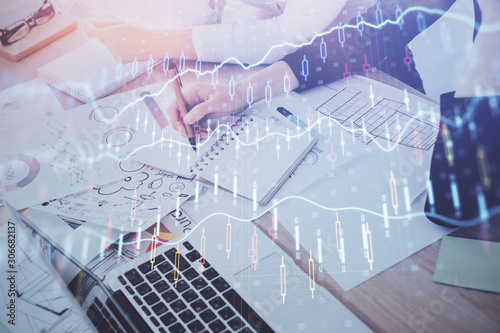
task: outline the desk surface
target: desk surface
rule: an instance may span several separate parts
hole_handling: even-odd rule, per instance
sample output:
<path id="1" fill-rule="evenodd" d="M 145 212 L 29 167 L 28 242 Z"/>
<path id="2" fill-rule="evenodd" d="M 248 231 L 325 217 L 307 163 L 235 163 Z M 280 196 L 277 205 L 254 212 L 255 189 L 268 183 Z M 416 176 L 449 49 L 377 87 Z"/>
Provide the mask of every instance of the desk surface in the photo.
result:
<path id="1" fill-rule="evenodd" d="M 345 293 L 333 280 L 329 289 L 340 301 L 363 321 L 368 327 L 377 332 L 500 332 L 500 294 L 496 294 L 443 285 L 432 282 L 432 278 L 439 251 L 441 241 L 437 241 L 404 260 Z M 78 30 L 50 46 L 51 51 L 44 49 L 26 58 L 18 63 L 12 63 L 5 59 L 0 59 L 0 65 L 4 72 L 0 85 L 0 89 L 37 78 L 36 69 L 84 41 L 86 37 Z M 163 71 L 157 66 L 151 77 L 143 75 L 112 93 L 114 94 L 135 89 L 152 83 L 166 81 Z M 55 94 L 66 110 L 84 103 L 53 88 Z M 219 80 L 231 74 L 236 78 L 240 75 L 248 75 L 242 69 L 227 65 L 222 71 L 227 75 L 219 75 Z M 456 231 L 473 237 L 478 233 L 475 228 L 465 231 Z M 193 73 L 182 79 L 187 84 L 197 80 Z M 210 82 L 212 78 L 208 75 L 198 78 L 202 82 Z M 256 224 L 269 223 L 264 218 Z M 493 240 L 500 241 L 500 236 L 498 236 Z M 496 234 L 500 235 L 499 229 Z"/>
<path id="2" fill-rule="evenodd" d="M 359 316 L 363 314 L 369 317 L 373 325 L 367 324 L 376 331 L 411 332 L 498 332 L 500 328 L 500 295 L 491 293 L 433 283 L 432 278 L 439 251 L 441 239 L 346 293 L 346 297 L 343 302 L 347 306 L 350 301 L 357 306 L 360 312 L 352 311 Z M 477 237 L 480 228 L 473 228 L 468 230 L 458 230 L 451 235 Z M 496 218 L 497 236 L 500 219 Z M 500 241 L 498 235 L 495 240 Z"/>

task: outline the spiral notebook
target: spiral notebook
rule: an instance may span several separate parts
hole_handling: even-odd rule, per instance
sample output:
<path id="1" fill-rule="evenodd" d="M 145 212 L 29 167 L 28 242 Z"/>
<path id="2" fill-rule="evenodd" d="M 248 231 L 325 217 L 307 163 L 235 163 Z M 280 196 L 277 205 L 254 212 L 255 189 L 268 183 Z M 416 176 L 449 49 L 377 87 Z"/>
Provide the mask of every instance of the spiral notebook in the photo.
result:
<path id="1" fill-rule="evenodd" d="M 234 196 L 239 195 L 264 205 L 268 202 L 286 181 L 316 144 L 317 139 L 310 139 L 306 136 L 294 137 L 291 131 L 286 119 L 274 116 L 264 120 L 254 115 L 250 116 L 244 115 L 231 127 L 233 132 L 229 131 L 219 136 L 215 135 L 209 140 L 210 145 L 192 167 L 191 171 L 219 186 L 233 192 Z"/>
<path id="2" fill-rule="evenodd" d="M 92 39 L 83 45 L 43 66 L 38 69 L 38 76 L 40 80 L 86 103 L 100 98 L 110 93 L 139 75 L 145 72 L 148 68 L 148 61 L 136 61 L 122 64 L 116 61 L 107 48 L 100 42 L 96 39 Z M 149 65 L 154 66 L 162 60 L 158 60 Z"/>

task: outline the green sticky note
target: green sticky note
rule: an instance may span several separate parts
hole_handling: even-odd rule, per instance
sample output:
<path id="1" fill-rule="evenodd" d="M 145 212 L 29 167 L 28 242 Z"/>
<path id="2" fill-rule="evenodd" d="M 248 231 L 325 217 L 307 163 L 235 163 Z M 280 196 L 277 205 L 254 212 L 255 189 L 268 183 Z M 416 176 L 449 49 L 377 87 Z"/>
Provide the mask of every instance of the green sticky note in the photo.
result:
<path id="1" fill-rule="evenodd" d="M 446 236 L 444 236 L 442 242 L 433 278 L 434 282 L 487 291 L 500 292 L 500 243 Z"/>

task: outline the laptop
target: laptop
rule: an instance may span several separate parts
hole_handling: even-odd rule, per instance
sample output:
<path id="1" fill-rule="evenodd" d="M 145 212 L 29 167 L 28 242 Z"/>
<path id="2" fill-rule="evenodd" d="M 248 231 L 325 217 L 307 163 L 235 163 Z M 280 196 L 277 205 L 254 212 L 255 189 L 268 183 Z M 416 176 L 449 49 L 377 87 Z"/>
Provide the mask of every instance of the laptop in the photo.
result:
<path id="1" fill-rule="evenodd" d="M 46 256 L 55 273 L 67 284 L 68 290 L 88 319 L 88 324 L 98 332 L 287 332 L 306 330 L 329 331 L 339 323 L 356 323 L 356 318 L 325 290 L 310 280 L 309 276 L 293 265 L 293 261 L 263 233 L 250 222 L 233 221 L 230 228 L 227 227 L 227 218 L 211 221 L 197 228 L 181 241 L 152 247 L 149 253 L 122 264 L 118 263 L 103 278 L 96 275 L 50 238 L 50 230 L 41 230 L 37 225 L 7 205 L 12 221 L 29 229 L 31 235 L 49 244 L 52 249 Z M 354 325 L 353 331 L 363 328 Z M 151 240 L 144 241 L 152 246 Z"/>

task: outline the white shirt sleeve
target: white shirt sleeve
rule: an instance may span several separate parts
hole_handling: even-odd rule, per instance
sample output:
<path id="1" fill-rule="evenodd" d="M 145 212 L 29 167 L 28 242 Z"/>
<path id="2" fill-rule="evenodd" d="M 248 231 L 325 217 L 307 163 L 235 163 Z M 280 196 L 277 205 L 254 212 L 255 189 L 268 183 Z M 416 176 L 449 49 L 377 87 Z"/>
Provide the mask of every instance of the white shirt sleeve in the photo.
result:
<path id="1" fill-rule="evenodd" d="M 248 21 L 239 21 L 229 24 L 220 24 L 197 26 L 193 28 L 193 41 L 196 53 L 202 61 L 215 62 L 221 62 L 229 59 L 233 63 L 238 61 L 249 64 L 261 63 L 266 64 L 276 62 L 288 54 L 295 51 L 296 47 L 290 46 L 308 42 L 317 34 L 325 31 L 341 11 L 347 0 L 289 0 L 285 5 L 281 15 L 269 19 Z"/>

